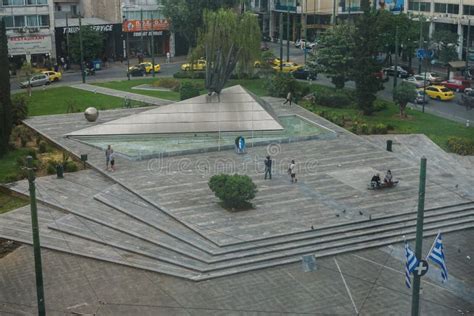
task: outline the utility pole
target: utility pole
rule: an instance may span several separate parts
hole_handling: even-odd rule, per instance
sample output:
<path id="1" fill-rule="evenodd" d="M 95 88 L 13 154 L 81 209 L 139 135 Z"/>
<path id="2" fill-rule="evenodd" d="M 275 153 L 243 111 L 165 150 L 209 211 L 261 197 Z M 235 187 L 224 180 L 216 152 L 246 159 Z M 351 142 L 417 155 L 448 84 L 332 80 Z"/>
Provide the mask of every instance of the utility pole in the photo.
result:
<path id="1" fill-rule="evenodd" d="M 151 15 L 151 52 L 152 70 L 152 76 L 155 77 L 155 68 L 154 51 L 154 23 L 153 12 Z"/>
<path id="2" fill-rule="evenodd" d="M 333 26 L 337 25 L 336 24 L 336 0 L 333 0 L 333 7 L 332 22 Z M 376 1 L 374 0 L 373 0 L 374 2 Z"/>
<path id="3" fill-rule="evenodd" d="M 468 28 L 466 42 L 466 47 L 465 72 L 465 79 L 467 79 L 469 70 L 469 55 L 470 37 L 470 31 L 471 23 L 470 16 L 469 14 L 468 23 Z M 469 6 L 469 12 L 470 14 L 470 10 L 471 6 Z"/>
<path id="4" fill-rule="evenodd" d="M 283 13 L 280 12 L 279 21 L 279 31 L 280 49 L 280 72 L 282 72 L 283 62 L 283 39 L 282 35 L 283 31 Z"/>
<path id="5" fill-rule="evenodd" d="M 416 234 L 416 238 L 415 255 L 418 260 L 421 260 L 423 235 L 424 205 L 425 194 L 426 172 L 426 165 L 427 161 L 425 157 L 422 157 L 421 160 L 420 170 L 419 185 L 418 208 L 417 215 Z M 412 298 L 412 303 L 411 316 L 418 316 L 420 311 L 419 304 L 419 295 L 421 278 L 418 273 L 413 273 L 414 277 L 413 285 Z"/>
<path id="6" fill-rule="evenodd" d="M 82 82 L 85 83 L 86 83 L 86 75 L 85 71 L 86 71 L 85 67 L 83 49 L 82 28 L 81 13 L 79 13 L 79 34 L 80 50 L 81 68 L 82 78 Z"/>
<path id="7" fill-rule="evenodd" d="M 286 36 L 287 40 L 287 62 L 291 61 L 290 60 L 289 56 L 290 54 L 290 43 L 289 39 L 290 35 L 290 15 L 289 6 L 287 2 L 287 32 Z"/>
<path id="8" fill-rule="evenodd" d="M 396 26 L 395 43 L 395 63 L 394 67 L 395 67 L 394 77 L 393 88 L 395 89 L 397 85 L 398 70 L 398 66 L 399 44 L 399 38 L 398 40 L 399 34 L 399 28 L 400 27 Z"/>
<path id="9" fill-rule="evenodd" d="M 39 231 L 36 200 L 35 177 L 33 167 L 33 159 L 30 155 L 27 158 L 27 163 L 28 177 L 30 197 L 31 215 L 32 229 L 32 233 L 34 256 L 35 265 L 36 287 L 37 296 L 38 314 L 40 316 L 46 315 L 44 294 L 43 283 L 42 266 Z"/>
<path id="10" fill-rule="evenodd" d="M 141 32 L 141 51 L 143 58 L 144 56 L 144 47 L 143 30 L 144 26 L 143 15 L 143 9 L 140 10 Z"/>
<path id="11" fill-rule="evenodd" d="M 309 0 L 304 0 L 305 4 L 304 19 L 304 25 L 303 23 L 304 28 L 303 35 L 305 40 L 305 44 L 303 45 L 304 53 L 304 62 L 306 65 L 307 56 L 306 43 L 308 42 L 307 35 L 307 1 Z"/>
<path id="12" fill-rule="evenodd" d="M 69 37 L 69 28 L 68 17 L 68 13 L 66 13 L 66 62 L 68 67 L 70 66 L 69 63 L 69 44 L 70 46 Z"/>
<path id="13" fill-rule="evenodd" d="M 420 29 L 419 46 L 420 51 L 422 49 L 423 39 L 423 24 L 421 14 L 421 12 L 419 12 Z M 419 58 L 419 62 L 418 71 L 419 75 L 421 72 L 421 66 L 422 60 L 423 59 Z M 420 5 L 420 3 L 417 4 Z"/>
<path id="14" fill-rule="evenodd" d="M 127 67 L 127 77 L 129 81 L 130 79 L 130 62 L 129 57 L 130 53 L 129 46 L 129 35 L 128 22 L 125 27 L 126 39 L 126 49 Z M 123 20 L 126 22 L 129 20 L 125 19 Z"/>

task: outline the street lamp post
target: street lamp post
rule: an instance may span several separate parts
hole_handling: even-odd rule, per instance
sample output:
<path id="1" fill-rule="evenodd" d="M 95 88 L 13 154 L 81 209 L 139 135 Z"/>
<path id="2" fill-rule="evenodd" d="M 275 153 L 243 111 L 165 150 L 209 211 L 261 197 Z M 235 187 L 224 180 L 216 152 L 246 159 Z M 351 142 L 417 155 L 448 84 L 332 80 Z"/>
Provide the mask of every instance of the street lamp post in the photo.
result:
<path id="1" fill-rule="evenodd" d="M 80 15 L 79 13 L 79 33 L 80 51 L 80 61 L 81 65 L 82 81 L 84 83 L 86 83 L 86 79 L 85 78 L 86 74 L 85 71 L 86 71 L 85 67 L 83 49 L 82 28 L 81 13 Z"/>
<path id="2" fill-rule="evenodd" d="M 152 76 L 155 77 L 155 67 L 154 50 L 154 26 L 153 28 L 154 21 L 153 12 L 151 15 L 151 53 L 152 71 Z"/>
<path id="3" fill-rule="evenodd" d="M 466 48 L 465 67 L 465 77 L 467 80 L 468 76 L 469 62 L 468 56 L 469 57 L 470 36 L 470 30 L 471 24 L 470 20 L 471 6 L 469 6 L 469 10 L 468 25 L 467 35 L 466 42 Z"/>
<path id="4" fill-rule="evenodd" d="M 290 32 L 290 17 L 289 4 L 287 1 L 287 31 L 286 35 L 287 39 L 287 62 L 291 61 L 290 60 L 289 56 L 290 54 L 290 44 L 289 40 Z"/>

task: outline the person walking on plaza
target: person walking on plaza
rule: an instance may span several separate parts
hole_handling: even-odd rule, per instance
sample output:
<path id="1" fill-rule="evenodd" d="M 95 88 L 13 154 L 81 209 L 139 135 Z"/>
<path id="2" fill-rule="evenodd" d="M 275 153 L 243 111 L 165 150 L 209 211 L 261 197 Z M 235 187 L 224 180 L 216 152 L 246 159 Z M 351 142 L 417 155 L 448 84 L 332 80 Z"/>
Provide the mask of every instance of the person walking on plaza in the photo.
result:
<path id="1" fill-rule="evenodd" d="M 111 155 L 113 151 L 110 144 L 109 146 L 108 144 L 108 146 L 105 152 L 106 160 L 106 169 L 108 172 L 109 168 L 109 164 L 111 160 Z"/>
<path id="2" fill-rule="evenodd" d="M 115 171 L 115 154 L 113 150 L 111 150 L 110 159 L 110 163 L 112 172 Z"/>
<path id="3" fill-rule="evenodd" d="M 265 166 L 265 172 L 264 179 L 266 180 L 268 174 L 270 181 L 272 178 L 271 170 L 272 166 L 272 161 L 270 157 L 271 156 L 267 156 L 264 162 Z"/>
<path id="4" fill-rule="evenodd" d="M 289 102 L 290 107 L 291 106 L 292 100 L 292 95 L 291 91 L 289 91 L 286 97 L 286 99 L 284 103 L 282 104 L 285 104 Z"/>
<path id="5" fill-rule="evenodd" d="M 290 176 L 292 184 L 297 182 L 296 173 L 296 165 L 294 160 L 291 160 L 291 163 L 289 164 L 288 173 Z"/>

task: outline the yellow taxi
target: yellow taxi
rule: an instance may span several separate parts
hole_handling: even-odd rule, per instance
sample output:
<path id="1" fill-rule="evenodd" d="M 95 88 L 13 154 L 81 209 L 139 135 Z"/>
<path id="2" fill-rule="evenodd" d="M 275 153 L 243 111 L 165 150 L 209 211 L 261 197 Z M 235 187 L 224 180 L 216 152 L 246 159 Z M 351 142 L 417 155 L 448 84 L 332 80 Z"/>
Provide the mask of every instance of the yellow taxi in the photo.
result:
<path id="1" fill-rule="evenodd" d="M 56 82 L 62 79 L 62 74 L 60 72 L 50 71 L 42 71 L 43 74 L 47 75 L 51 83 L 52 82 Z"/>
<path id="2" fill-rule="evenodd" d="M 186 71 L 192 70 L 199 71 L 205 70 L 206 66 L 206 60 L 201 58 L 196 61 L 191 65 L 192 64 L 188 63 L 181 65 L 181 70 Z"/>
<path id="3" fill-rule="evenodd" d="M 426 93 L 429 97 L 433 99 L 446 101 L 448 100 L 452 100 L 455 96 L 454 97 L 454 92 L 444 86 L 438 85 L 431 85 L 425 88 Z"/>
<path id="4" fill-rule="evenodd" d="M 153 68 L 153 64 L 150 62 L 143 62 L 139 64 L 142 65 L 143 65 L 145 69 L 146 73 L 151 73 Z M 160 64 L 156 63 L 155 62 L 154 69 L 155 73 L 160 72 L 161 68 Z"/>
<path id="5" fill-rule="evenodd" d="M 279 66 L 281 64 L 281 60 L 278 58 L 274 58 L 271 62 L 271 64 L 275 66 Z"/>
<path id="6" fill-rule="evenodd" d="M 299 65 L 293 62 L 283 62 L 281 72 L 285 73 L 289 73 L 294 71 L 298 69 Z M 278 66 L 274 66 L 273 69 L 278 72 L 280 72 L 280 65 L 276 65 Z"/>

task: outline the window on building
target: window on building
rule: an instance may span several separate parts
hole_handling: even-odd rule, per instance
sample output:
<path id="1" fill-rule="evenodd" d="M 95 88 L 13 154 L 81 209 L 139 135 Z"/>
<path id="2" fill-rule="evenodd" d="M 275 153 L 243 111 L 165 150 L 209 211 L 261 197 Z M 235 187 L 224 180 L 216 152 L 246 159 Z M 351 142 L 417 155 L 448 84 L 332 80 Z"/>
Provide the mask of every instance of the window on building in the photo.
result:
<path id="1" fill-rule="evenodd" d="M 19 27 L 24 27 L 25 25 L 25 16 L 14 16 L 14 27 L 18 28 Z"/>
<path id="2" fill-rule="evenodd" d="M 25 5 L 25 0 L 3 0 L 3 5 L 6 6 L 21 6 Z"/>
<path id="3" fill-rule="evenodd" d="M 5 22 L 6 28 L 12 28 L 14 27 L 13 16 L 4 16 L 3 19 Z"/>
<path id="4" fill-rule="evenodd" d="M 77 16 L 77 10 L 78 12 L 77 7 L 77 5 L 71 5 L 70 7 L 70 11 L 73 16 Z"/>
<path id="5" fill-rule="evenodd" d="M 35 27 L 39 26 L 38 23 L 38 16 L 36 15 L 32 15 L 30 16 L 26 16 L 27 24 L 28 27 Z"/>
<path id="6" fill-rule="evenodd" d="M 447 5 L 444 3 L 435 3 L 434 10 L 435 12 L 440 13 L 446 13 L 446 9 Z"/>
<path id="7" fill-rule="evenodd" d="M 429 12 L 431 7 L 430 3 L 428 2 L 409 1 L 408 4 L 408 10 L 415 11 Z"/>
<path id="8" fill-rule="evenodd" d="M 466 15 L 474 15 L 474 6 L 468 5 L 464 5 L 463 8 L 463 14 Z"/>
<path id="9" fill-rule="evenodd" d="M 38 17 L 39 25 L 42 26 L 48 26 L 48 28 L 50 24 L 49 23 L 49 15 L 39 15 Z"/>
<path id="10" fill-rule="evenodd" d="M 447 13 L 454 14 L 459 14 L 459 5 L 457 4 L 448 4 L 447 7 Z"/>

